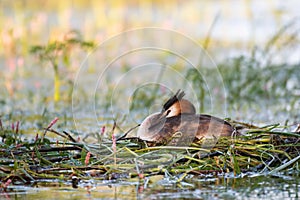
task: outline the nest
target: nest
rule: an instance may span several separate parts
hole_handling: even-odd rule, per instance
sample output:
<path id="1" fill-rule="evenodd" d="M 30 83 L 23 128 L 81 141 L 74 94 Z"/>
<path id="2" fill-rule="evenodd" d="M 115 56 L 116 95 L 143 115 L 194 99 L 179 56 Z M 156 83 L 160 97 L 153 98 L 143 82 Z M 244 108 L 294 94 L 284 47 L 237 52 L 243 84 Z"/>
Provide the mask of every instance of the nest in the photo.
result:
<path id="1" fill-rule="evenodd" d="M 128 139 L 117 141 L 104 140 L 95 145 L 79 143 L 74 140 L 67 132 L 61 133 L 51 129 L 47 130 L 58 134 L 65 138 L 54 142 L 46 138 L 38 137 L 31 141 L 24 139 L 15 139 L 13 134 L 3 131 L 0 146 L 0 178 L 2 182 L 9 180 L 16 184 L 27 184 L 47 179 L 65 180 L 72 180 L 76 185 L 78 181 L 74 181 L 74 176 L 84 180 L 92 179 L 96 180 L 142 178 L 155 175 L 167 173 L 173 175 L 179 175 L 181 181 L 186 175 L 191 174 L 201 175 L 206 174 L 212 174 L 217 175 L 230 172 L 237 176 L 245 172 L 274 173 L 290 169 L 294 169 L 299 170 L 300 154 L 300 134 L 296 132 L 287 132 L 275 131 L 276 126 L 269 126 L 261 128 L 253 127 L 249 128 L 245 134 L 232 137 L 224 137 L 217 140 L 204 140 L 192 143 L 190 146 L 153 146 L 149 147 L 146 142 L 135 139 Z"/>

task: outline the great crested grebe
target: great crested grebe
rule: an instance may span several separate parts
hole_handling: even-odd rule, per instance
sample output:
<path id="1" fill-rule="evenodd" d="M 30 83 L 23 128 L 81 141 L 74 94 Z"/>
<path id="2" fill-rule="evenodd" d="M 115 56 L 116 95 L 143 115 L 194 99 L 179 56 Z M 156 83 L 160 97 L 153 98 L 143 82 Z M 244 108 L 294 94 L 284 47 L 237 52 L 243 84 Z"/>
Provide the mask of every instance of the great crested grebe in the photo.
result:
<path id="1" fill-rule="evenodd" d="M 182 91 L 178 89 L 178 92 L 172 97 L 163 105 L 163 109 L 159 112 L 148 116 L 141 124 L 137 132 L 137 137 L 145 141 L 158 144 L 174 144 L 174 140 L 176 144 L 187 144 L 192 142 L 196 140 L 200 140 L 203 138 L 215 137 L 224 136 L 231 136 L 235 131 L 233 127 L 227 122 L 219 118 L 208 115 L 201 114 L 197 114 L 194 105 L 190 102 L 182 97 L 186 94 Z"/>

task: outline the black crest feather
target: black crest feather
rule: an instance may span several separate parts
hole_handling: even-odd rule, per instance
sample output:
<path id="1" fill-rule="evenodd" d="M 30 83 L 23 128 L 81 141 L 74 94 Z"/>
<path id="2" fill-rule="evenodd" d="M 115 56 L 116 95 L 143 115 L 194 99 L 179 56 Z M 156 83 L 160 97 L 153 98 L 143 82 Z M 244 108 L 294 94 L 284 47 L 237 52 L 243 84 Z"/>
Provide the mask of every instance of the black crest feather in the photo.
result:
<path id="1" fill-rule="evenodd" d="M 179 89 L 174 96 L 169 99 L 163 106 L 163 111 L 169 109 L 172 105 L 178 101 L 180 101 L 183 97 L 185 95 L 184 91 L 182 91 Z"/>

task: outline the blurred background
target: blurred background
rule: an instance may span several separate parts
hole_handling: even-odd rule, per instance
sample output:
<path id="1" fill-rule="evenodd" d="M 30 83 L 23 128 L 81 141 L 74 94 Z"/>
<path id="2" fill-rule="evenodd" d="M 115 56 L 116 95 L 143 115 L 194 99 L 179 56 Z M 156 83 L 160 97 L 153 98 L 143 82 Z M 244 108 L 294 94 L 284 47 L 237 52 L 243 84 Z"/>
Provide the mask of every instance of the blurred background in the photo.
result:
<path id="1" fill-rule="evenodd" d="M 42 128 L 55 117 L 61 118 L 58 128 L 81 132 L 89 132 L 98 131 L 103 126 L 111 127 L 116 120 L 119 132 L 123 132 L 142 120 L 149 113 L 158 111 L 165 100 L 179 88 L 187 90 L 187 95 L 196 105 L 198 112 L 213 114 L 223 118 L 228 118 L 255 124 L 266 124 L 279 123 L 290 128 L 299 123 L 300 93 L 300 29 L 299 2 L 295 0 L 284 1 L 276 0 L 259 1 L 255 0 L 173 1 L 101 1 L 93 0 L 39 1 L 27 0 L 20 1 L 1 0 L 0 27 L 0 116 L 5 126 L 14 121 L 20 121 L 24 133 L 31 133 Z M 146 45 L 167 46 L 167 50 L 182 49 L 182 55 L 195 60 L 195 66 L 186 63 L 178 56 L 164 50 L 141 54 L 122 54 L 140 46 L 145 49 Z M 144 64 L 147 69 L 156 69 L 152 72 L 132 70 Z M 154 79 L 153 83 L 142 84 L 144 75 Z M 145 27 L 154 27 L 164 31 L 139 31 Z M 176 72 L 184 81 L 179 83 L 173 76 L 172 72 Z M 108 66 L 117 57 L 117 61 Z M 125 75 L 128 81 L 122 80 Z M 144 45 L 141 41 L 147 41 Z"/>

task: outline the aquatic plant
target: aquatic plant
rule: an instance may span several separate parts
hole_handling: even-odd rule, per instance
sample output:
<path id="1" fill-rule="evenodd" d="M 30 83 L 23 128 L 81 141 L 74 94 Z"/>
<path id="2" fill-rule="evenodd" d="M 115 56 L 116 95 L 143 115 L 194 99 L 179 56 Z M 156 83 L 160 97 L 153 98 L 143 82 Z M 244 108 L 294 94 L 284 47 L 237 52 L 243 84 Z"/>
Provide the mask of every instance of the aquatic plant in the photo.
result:
<path id="1" fill-rule="evenodd" d="M 70 67 L 71 52 L 77 47 L 84 50 L 89 50 L 94 49 L 95 45 L 93 41 L 88 41 L 84 40 L 81 34 L 78 31 L 74 30 L 66 34 L 62 41 L 55 40 L 57 41 L 50 42 L 46 45 L 36 45 L 31 47 L 30 52 L 33 54 L 38 56 L 40 62 L 49 62 L 53 68 L 54 74 L 54 101 L 56 102 L 60 100 L 61 94 L 60 95 L 61 80 L 64 74 L 62 69 L 59 68 L 61 62 L 65 68 Z"/>
<path id="2" fill-rule="evenodd" d="M 190 81 L 195 90 L 197 97 L 200 103 L 200 112 L 206 112 L 205 108 L 210 107 L 205 103 L 210 102 L 209 95 L 211 95 L 205 82 L 207 78 L 203 74 L 210 74 L 220 73 L 226 92 L 228 110 L 238 110 L 239 113 L 242 108 L 246 110 L 265 108 L 264 112 L 272 107 L 281 107 L 281 111 L 293 112 L 299 109 L 299 87 L 297 83 L 300 83 L 299 62 L 299 57 L 296 56 L 296 62 L 290 63 L 290 60 L 284 57 L 285 54 L 290 55 L 295 47 L 295 43 L 299 40 L 299 27 L 296 22 L 300 21 L 296 19 L 291 21 L 282 27 L 267 41 L 265 45 L 259 45 L 253 48 L 251 52 L 239 55 L 232 58 L 228 58 L 218 63 L 218 72 L 213 68 L 204 65 L 200 63 L 198 68 L 188 69 L 185 75 L 186 79 Z M 219 85 L 209 85 L 214 88 L 222 87 Z M 299 114 L 294 114 L 297 118 Z M 215 84 L 213 81 L 209 84 Z M 209 48 L 206 44 L 205 48 Z"/>
<path id="3" fill-rule="evenodd" d="M 25 139 L 19 139 L 17 144 L 13 141 L 9 139 L 14 134 L 12 130 L 7 130 L 5 127 L 1 128 L 0 159 L 1 168 L 0 173 L 0 179 L 3 184 L 9 180 L 13 183 L 24 183 L 36 182 L 41 179 L 64 180 L 70 180 L 72 176 L 76 175 L 79 179 L 84 180 L 126 179 L 137 178 L 144 180 L 144 178 L 167 173 L 171 176 L 177 177 L 178 182 L 182 181 L 188 174 L 201 175 L 206 175 L 208 174 L 217 176 L 232 173 L 237 177 L 247 172 L 254 172 L 260 174 L 275 174 L 287 170 L 299 170 L 300 154 L 300 148 L 299 144 L 300 136 L 299 132 L 294 132 L 281 130 L 278 124 L 261 127 L 257 127 L 252 125 L 242 124 L 247 130 L 243 135 L 232 137 L 220 138 L 216 144 L 209 146 L 207 142 L 204 147 L 203 141 L 193 143 L 189 146 L 158 146 L 148 147 L 145 142 L 134 138 L 118 140 L 113 133 L 113 139 L 103 138 L 102 144 L 87 144 L 78 142 L 66 131 L 60 132 L 51 128 L 44 128 L 48 131 L 57 135 L 62 139 L 50 140 L 45 137 L 43 141 L 38 133 L 37 137 L 31 140 Z M 237 126 L 241 125 L 237 122 L 233 122 Z"/>

